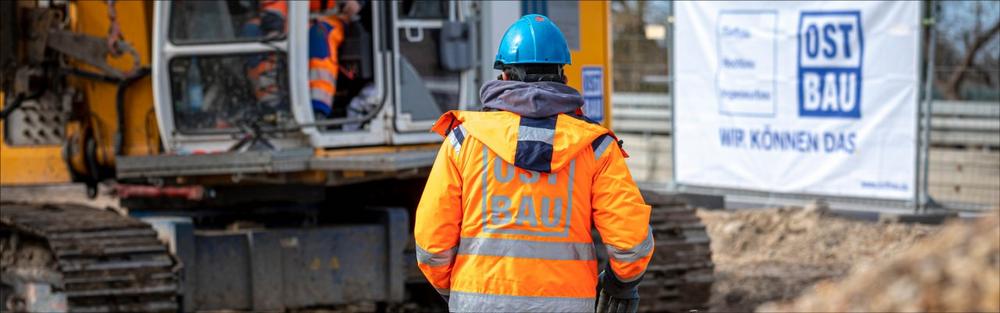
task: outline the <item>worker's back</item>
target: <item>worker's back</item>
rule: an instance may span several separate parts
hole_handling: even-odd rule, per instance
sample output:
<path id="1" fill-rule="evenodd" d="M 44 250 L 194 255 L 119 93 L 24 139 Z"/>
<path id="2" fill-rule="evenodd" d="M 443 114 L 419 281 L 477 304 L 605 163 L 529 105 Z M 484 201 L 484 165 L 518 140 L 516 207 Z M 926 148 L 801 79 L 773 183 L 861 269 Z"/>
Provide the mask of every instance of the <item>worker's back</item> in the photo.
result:
<path id="1" fill-rule="evenodd" d="M 638 278 L 644 270 L 652 251 L 652 239 L 648 231 L 649 207 L 645 205 L 625 165 L 622 151 L 608 130 L 574 115 L 564 114 L 549 115 L 544 111 L 575 106 L 579 96 L 572 89 L 556 83 L 494 82 L 483 88 L 483 102 L 513 112 L 450 112 L 439 120 L 434 129 L 446 137 L 418 208 L 415 233 L 420 267 L 438 290 L 449 297 L 451 311 L 593 311 L 597 284 L 597 259 L 591 236 L 592 226 L 596 226 L 609 248 L 616 276 L 626 281 Z"/>

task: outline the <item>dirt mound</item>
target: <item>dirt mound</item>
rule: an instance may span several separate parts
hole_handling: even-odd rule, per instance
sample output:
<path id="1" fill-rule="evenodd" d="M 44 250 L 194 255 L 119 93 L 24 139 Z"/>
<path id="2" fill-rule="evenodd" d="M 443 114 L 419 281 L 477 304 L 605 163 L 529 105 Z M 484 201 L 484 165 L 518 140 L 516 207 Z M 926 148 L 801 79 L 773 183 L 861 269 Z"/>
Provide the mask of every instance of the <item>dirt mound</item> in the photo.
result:
<path id="1" fill-rule="evenodd" d="M 816 282 L 845 275 L 856 264 L 868 263 L 899 252 L 911 246 L 920 239 L 937 230 L 936 226 L 905 224 L 884 224 L 839 218 L 829 215 L 822 205 L 812 205 L 806 208 L 789 208 L 731 211 L 698 211 L 707 228 L 712 241 L 713 261 L 717 264 L 710 311 L 752 311 L 760 304 L 771 301 L 794 299 Z"/>
<path id="2" fill-rule="evenodd" d="M 713 247 L 721 261 L 731 257 L 740 261 L 768 261 L 777 259 L 818 264 L 850 263 L 899 251 L 910 246 L 936 228 L 932 226 L 893 223 L 883 224 L 845 219 L 831 216 L 821 209 L 812 209 L 808 207 L 739 211 L 718 215 L 714 212 L 703 213 L 709 218 L 722 218 L 721 223 L 714 223 L 710 229 Z"/>
<path id="3" fill-rule="evenodd" d="M 951 311 L 972 312 L 1000 312 L 1000 224 L 999 211 L 994 213 L 975 222 L 957 221 L 951 223 L 939 232 L 898 254 L 890 254 L 885 260 L 855 268 L 850 275 L 840 281 L 819 283 L 813 290 L 793 302 L 784 304 L 770 304 L 760 307 L 759 311 L 807 312 L 811 311 L 834 312 L 860 311 L 869 312 Z"/>

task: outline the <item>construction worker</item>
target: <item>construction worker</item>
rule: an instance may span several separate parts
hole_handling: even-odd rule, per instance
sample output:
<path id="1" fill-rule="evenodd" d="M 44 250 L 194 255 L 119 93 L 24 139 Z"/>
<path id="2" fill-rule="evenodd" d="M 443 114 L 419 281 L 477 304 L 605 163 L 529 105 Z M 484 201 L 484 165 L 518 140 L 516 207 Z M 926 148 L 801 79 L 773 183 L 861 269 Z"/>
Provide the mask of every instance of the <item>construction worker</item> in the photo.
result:
<path id="1" fill-rule="evenodd" d="M 288 100 L 280 94 L 279 75 L 282 70 L 279 69 L 280 64 L 277 53 L 262 53 L 251 56 L 246 65 L 246 71 L 254 90 L 254 95 L 258 102 L 267 108 L 274 110 L 287 110 Z M 287 27 L 286 19 L 288 10 L 287 2 L 283 0 L 265 0 L 260 2 L 260 9 L 257 17 L 252 18 L 240 29 L 240 37 L 259 39 L 270 39 L 279 38 L 285 35 Z"/>
<path id="2" fill-rule="evenodd" d="M 336 2 L 332 0 L 310 0 L 310 10 L 311 18 L 309 33 L 309 82 L 312 108 L 318 117 L 330 117 L 333 112 L 333 105 L 339 68 L 337 51 L 344 39 L 345 32 L 345 25 L 361 10 L 361 5 L 358 1 L 352 0 L 344 1 L 339 14 L 330 14 L 329 10 L 335 8 Z"/>
<path id="3" fill-rule="evenodd" d="M 601 288 L 601 311 L 634 312 L 638 304 L 637 286 L 653 253 L 653 238 L 649 226 L 650 208 L 644 202 L 624 162 L 625 154 L 613 132 L 584 118 L 580 111 L 583 101 L 579 93 L 565 84 L 564 65 L 570 64 L 570 53 L 561 31 L 544 15 L 526 15 L 515 22 L 504 34 L 494 66 L 502 71 L 499 80 L 485 83 L 480 92 L 485 112 L 450 111 L 444 114 L 431 129 L 446 138 L 439 151 L 416 212 L 415 236 L 418 267 L 448 303 L 449 311 L 532 312 L 594 312 L 598 284 Z M 591 235 L 592 226 L 597 228 L 611 260 L 600 276 Z"/>

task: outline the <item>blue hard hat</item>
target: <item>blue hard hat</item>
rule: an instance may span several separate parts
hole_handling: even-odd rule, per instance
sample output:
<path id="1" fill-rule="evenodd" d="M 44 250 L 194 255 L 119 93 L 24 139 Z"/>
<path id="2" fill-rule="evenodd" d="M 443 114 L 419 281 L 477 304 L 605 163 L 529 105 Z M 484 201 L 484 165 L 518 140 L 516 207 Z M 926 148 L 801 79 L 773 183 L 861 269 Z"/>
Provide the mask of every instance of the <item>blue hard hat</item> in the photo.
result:
<path id="1" fill-rule="evenodd" d="M 569 49 L 562 32 L 550 19 L 543 15 L 530 14 L 522 17 L 509 27 L 504 34 L 497 53 L 494 64 L 494 69 L 501 69 L 502 65 L 519 64 L 571 64 L 571 59 Z"/>

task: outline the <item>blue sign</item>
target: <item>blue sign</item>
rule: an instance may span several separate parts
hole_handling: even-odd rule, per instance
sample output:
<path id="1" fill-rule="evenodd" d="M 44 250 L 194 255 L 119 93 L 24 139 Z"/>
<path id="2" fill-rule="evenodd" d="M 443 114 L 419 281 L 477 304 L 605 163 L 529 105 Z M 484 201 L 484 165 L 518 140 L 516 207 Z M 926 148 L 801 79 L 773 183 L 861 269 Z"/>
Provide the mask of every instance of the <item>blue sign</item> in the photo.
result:
<path id="1" fill-rule="evenodd" d="M 801 12 L 798 33 L 798 100 L 799 116 L 806 117 L 861 119 L 862 65 L 864 47 L 860 11 L 822 11 L 820 12 Z"/>
<path id="2" fill-rule="evenodd" d="M 591 66 L 582 68 L 582 94 L 584 102 L 583 111 L 585 116 L 590 119 L 599 123 L 603 121 L 604 105 L 604 91 L 603 68 Z"/>

